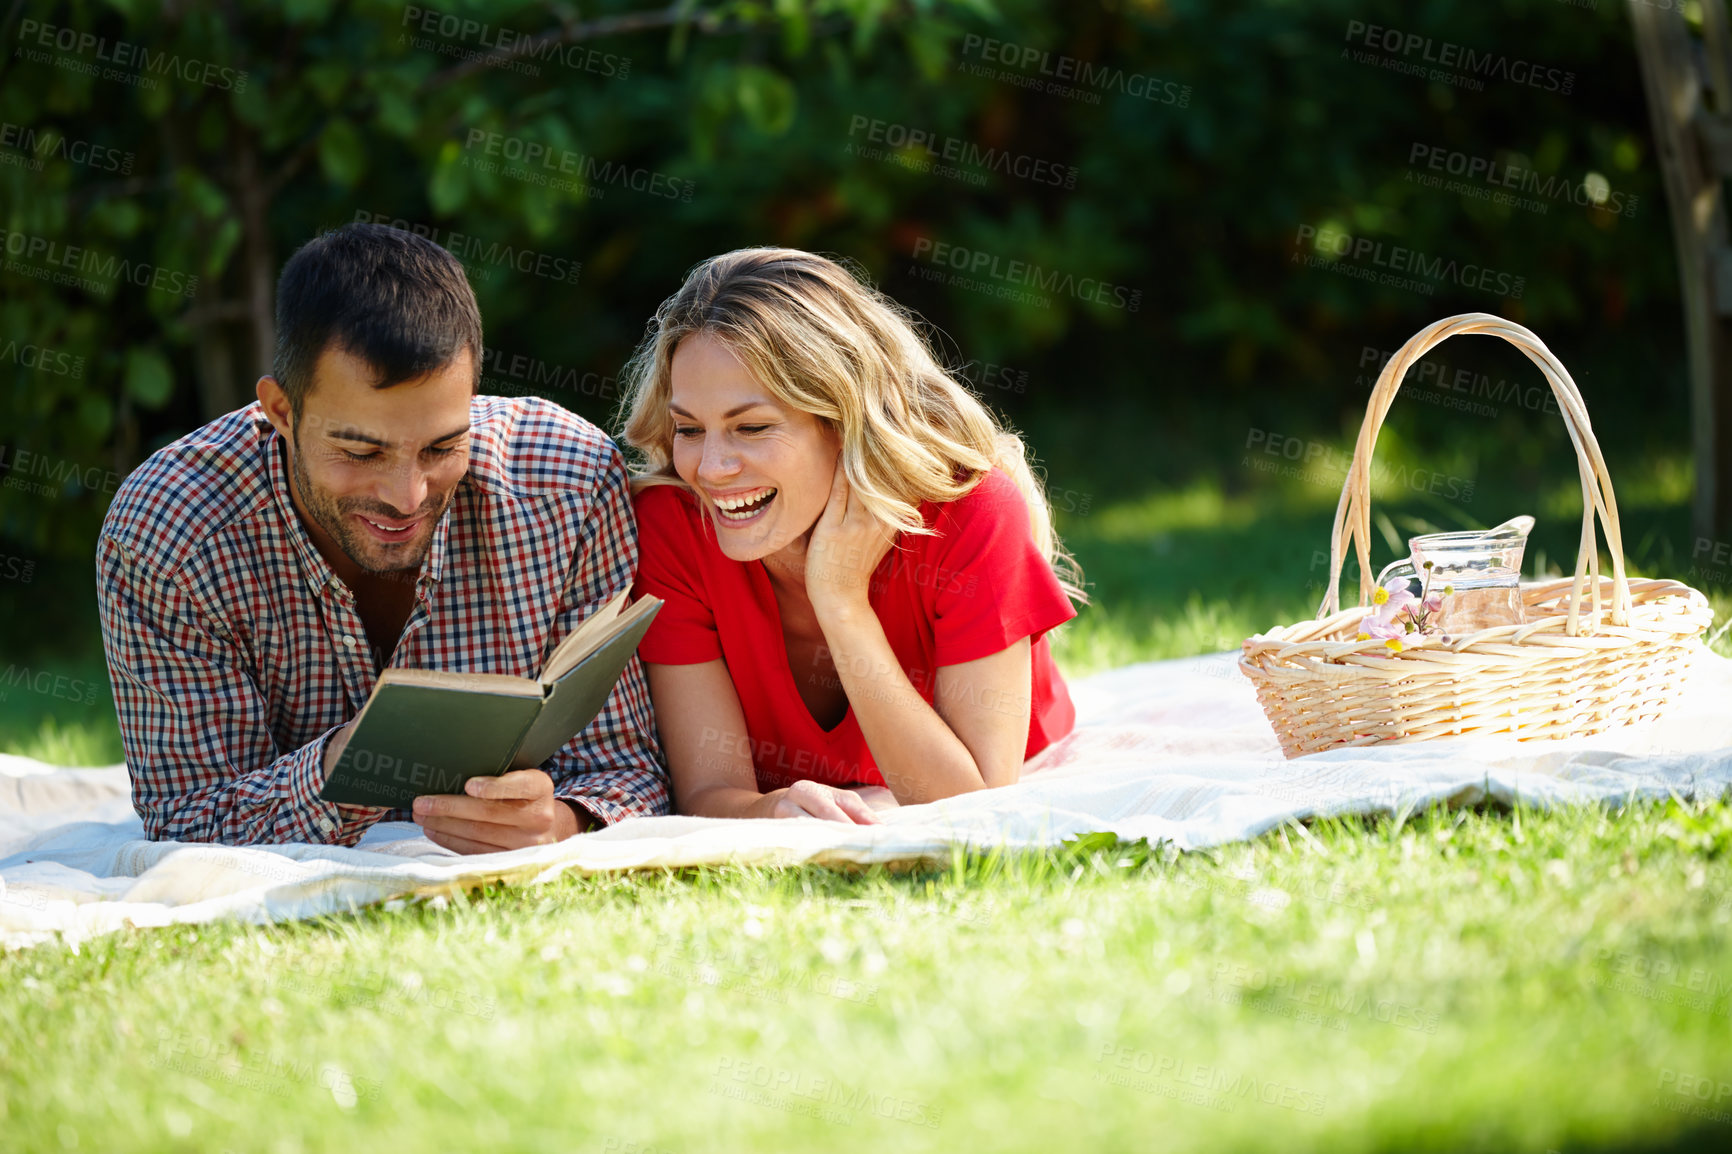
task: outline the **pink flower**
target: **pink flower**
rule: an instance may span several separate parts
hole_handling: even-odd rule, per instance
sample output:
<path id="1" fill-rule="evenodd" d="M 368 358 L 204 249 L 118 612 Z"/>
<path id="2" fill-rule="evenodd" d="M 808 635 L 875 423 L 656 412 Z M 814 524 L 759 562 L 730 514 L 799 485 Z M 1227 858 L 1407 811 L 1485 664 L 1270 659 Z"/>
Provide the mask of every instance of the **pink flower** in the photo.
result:
<path id="1" fill-rule="evenodd" d="M 1397 615 L 1419 604 L 1419 599 L 1410 592 L 1406 578 L 1394 578 L 1374 593 L 1372 600 L 1376 607 L 1373 614 L 1381 625 L 1389 625 Z"/>
<path id="2" fill-rule="evenodd" d="M 1382 622 L 1375 620 L 1375 615 L 1368 615 L 1360 627 L 1360 631 L 1369 638 L 1384 640 L 1399 638 L 1405 636 L 1406 630 L 1404 626 L 1389 622 Z"/>
<path id="3" fill-rule="evenodd" d="M 1442 607 L 1443 597 L 1442 593 L 1434 593 L 1424 599 L 1423 607 L 1427 613 L 1436 613 L 1440 611 Z"/>
<path id="4" fill-rule="evenodd" d="M 1377 620 L 1377 613 L 1368 613 L 1360 623 L 1360 641 L 1369 641 L 1373 638 L 1385 641 L 1395 638 L 1406 638 L 1406 628 L 1384 620 Z"/>

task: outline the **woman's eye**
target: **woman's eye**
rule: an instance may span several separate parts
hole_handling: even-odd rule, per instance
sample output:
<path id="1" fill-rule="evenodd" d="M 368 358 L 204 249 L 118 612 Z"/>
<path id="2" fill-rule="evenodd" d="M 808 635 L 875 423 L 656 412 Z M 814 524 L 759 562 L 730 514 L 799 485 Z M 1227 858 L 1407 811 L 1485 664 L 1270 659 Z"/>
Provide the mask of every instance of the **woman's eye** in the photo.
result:
<path id="1" fill-rule="evenodd" d="M 743 425 L 738 427 L 740 432 L 750 434 L 761 432 L 767 429 L 769 425 L 760 424 L 756 425 Z"/>
<path id="2" fill-rule="evenodd" d="M 701 431 L 695 427 L 689 426 L 676 426 L 675 431 L 675 435 L 681 437 L 688 438 L 700 435 Z"/>

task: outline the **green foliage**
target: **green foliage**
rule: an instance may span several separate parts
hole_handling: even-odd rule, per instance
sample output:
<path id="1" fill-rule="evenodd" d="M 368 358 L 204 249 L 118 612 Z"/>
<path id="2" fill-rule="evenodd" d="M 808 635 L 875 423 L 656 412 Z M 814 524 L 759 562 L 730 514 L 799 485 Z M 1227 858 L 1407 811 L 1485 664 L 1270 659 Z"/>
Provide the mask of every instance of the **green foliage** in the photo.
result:
<path id="1" fill-rule="evenodd" d="M 318 230 L 371 215 L 434 234 L 470 263 L 492 345 L 597 379 L 614 379 L 648 315 L 694 261 L 739 244 L 780 243 L 844 254 L 936 324 L 954 361 L 1027 373 L 1027 392 L 984 394 L 1022 423 L 1064 481 L 1144 490 L 1186 479 L 1232 454 L 1247 424 L 1333 434 L 1363 406 L 1362 349 L 1388 348 L 1437 315 L 1483 307 L 1531 324 L 1575 367 L 1605 436 L 1643 454 L 1684 440 L 1672 246 L 1624 14 L 1540 1 L 1470 6 L 1351 0 L 1221 6 L 1192 0 L 1093 5 L 1030 0 L 786 0 L 680 5 L 680 23 L 619 0 L 571 14 L 526 0 L 421 8 L 384 0 L 159 7 L 24 2 L 0 80 L 0 120 L 33 134 L 0 171 L 0 212 L 11 259 L 0 273 L 0 336 L 85 358 L 80 376 L 1 364 L 0 420 L 7 444 L 123 473 L 155 447 L 250 397 L 252 379 L 269 367 L 270 287 L 284 257 Z M 1294 264 L 1299 229 L 1335 225 L 1374 242 L 1471 262 L 1525 279 L 1519 299 L 1443 285 L 1428 296 Z M 1354 61 L 1345 35 L 1353 21 L 1396 27 L 1575 73 L 1570 96 L 1494 79 L 1479 92 Z M 1530 167 L 1576 189 L 1594 172 L 1635 209 L 1623 215 L 1553 198 L 1540 213 L 1416 184 L 1418 145 Z M 38 556 L 88 557 L 104 494 L 50 499 L 0 489 L 0 541 Z M 1498 422 L 1397 411 L 1422 448 L 1468 441 L 1532 481 L 1558 437 L 1550 417 Z M 1005 294 L 940 282 L 956 269 L 918 254 L 926 241 L 1002 268 L 1014 262 L 1122 292 Z M 89 74 L 94 50 L 43 50 L 24 21 L 135 49 L 115 78 Z M 144 282 L 105 272 L 58 284 L 47 244 L 83 246 L 99 270 L 127 260 Z M 583 262 L 575 285 L 529 276 L 496 255 L 509 249 Z M 1450 360 L 1512 377 L 1531 370 L 1506 350 L 1469 349 Z M 604 422 L 618 398 L 556 389 L 545 394 Z M 1046 92 L 1052 74 L 1085 66 L 1101 78 Z M 1057 182 L 1016 176 L 1016 159 L 1075 175 Z M 543 46 L 511 62 L 473 59 L 518 42 Z M 100 150 L 74 162 L 55 142 Z"/>

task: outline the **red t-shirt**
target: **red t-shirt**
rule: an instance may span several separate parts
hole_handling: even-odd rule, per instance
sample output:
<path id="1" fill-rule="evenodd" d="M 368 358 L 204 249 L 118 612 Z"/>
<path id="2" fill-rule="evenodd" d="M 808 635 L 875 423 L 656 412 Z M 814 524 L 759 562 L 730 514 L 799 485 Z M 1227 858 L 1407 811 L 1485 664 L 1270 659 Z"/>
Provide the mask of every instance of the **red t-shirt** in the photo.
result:
<path id="1" fill-rule="evenodd" d="M 722 658 L 730 671 L 745 717 L 759 789 L 768 791 L 805 778 L 835 785 L 884 784 L 851 706 L 835 729 L 824 730 L 804 703 L 795 684 L 770 577 L 762 562 L 738 563 L 723 554 L 694 494 L 679 485 L 654 485 L 635 496 L 641 562 L 633 595 L 653 594 L 665 602 L 638 650 L 643 661 L 656 664 L 695 664 Z M 1023 637 L 1032 637 L 1031 718 L 1025 757 L 1031 757 L 1073 728 L 1075 711 L 1044 634 L 1077 612 L 1032 540 L 1026 503 L 1011 478 L 993 468 L 970 493 L 952 503 L 920 505 L 923 523 L 937 531 L 932 536 L 902 534 L 870 579 L 869 599 L 903 672 L 931 704 L 939 668 L 996 654 Z"/>

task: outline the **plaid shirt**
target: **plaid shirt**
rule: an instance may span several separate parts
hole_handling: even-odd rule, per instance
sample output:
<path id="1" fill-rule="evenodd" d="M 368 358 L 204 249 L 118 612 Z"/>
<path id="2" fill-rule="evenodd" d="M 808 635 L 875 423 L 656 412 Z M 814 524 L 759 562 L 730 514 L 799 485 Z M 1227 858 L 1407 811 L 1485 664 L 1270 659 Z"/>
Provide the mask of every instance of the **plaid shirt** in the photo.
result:
<path id="1" fill-rule="evenodd" d="M 127 478 L 107 513 L 97 552 L 101 624 L 135 804 L 150 838 L 233 843 L 355 843 L 375 820 L 410 820 L 409 810 L 329 804 L 319 798 L 326 741 L 364 705 L 378 677 L 353 596 L 316 549 L 291 503 L 281 440 L 256 404 L 227 415 L 160 450 Z M 476 398 L 473 402 L 470 465 L 435 533 L 417 580 L 415 605 L 390 661 L 391 666 L 536 677 L 551 649 L 591 612 L 632 583 L 637 557 L 636 529 L 620 453 L 598 428 L 557 406 L 537 399 Z M 599 717 L 544 765 L 557 793 L 604 822 L 669 811 L 667 780 L 642 667 L 634 656 Z"/>

